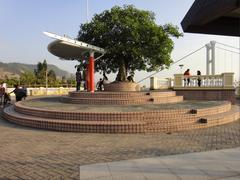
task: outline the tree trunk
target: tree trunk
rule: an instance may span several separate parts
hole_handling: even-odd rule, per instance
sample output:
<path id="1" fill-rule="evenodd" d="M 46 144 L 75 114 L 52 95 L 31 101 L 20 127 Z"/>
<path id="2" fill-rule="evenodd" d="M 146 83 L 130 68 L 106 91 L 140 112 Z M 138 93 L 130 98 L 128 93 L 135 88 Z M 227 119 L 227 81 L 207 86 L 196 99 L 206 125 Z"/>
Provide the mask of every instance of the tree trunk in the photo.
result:
<path id="1" fill-rule="evenodd" d="M 116 81 L 127 81 L 127 68 L 124 61 L 122 61 L 119 67 L 119 69 L 116 79 Z"/>

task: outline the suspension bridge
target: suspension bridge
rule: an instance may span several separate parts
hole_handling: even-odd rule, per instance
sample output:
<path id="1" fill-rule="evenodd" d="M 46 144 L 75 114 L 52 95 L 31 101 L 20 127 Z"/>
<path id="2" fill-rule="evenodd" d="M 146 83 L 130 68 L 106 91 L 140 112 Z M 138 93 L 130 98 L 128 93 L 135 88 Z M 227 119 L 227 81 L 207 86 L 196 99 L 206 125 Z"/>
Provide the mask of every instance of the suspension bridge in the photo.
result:
<path id="1" fill-rule="evenodd" d="M 164 69 L 160 69 L 157 71 L 145 77 L 138 81 L 138 83 L 140 83 L 146 80 L 149 80 L 149 78 L 156 76 L 161 73 L 168 74 L 172 74 L 176 73 L 177 66 L 179 66 L 181 72 L 179 73 L 182 73 L 182 68 L 191 69 L 193 70 L 196 69 L 194 72 L 199 69 L 201 69 L 202 73 L 202 74 L 209 75 L 214 75 L 217 73 L 229 72 L 233 72 L 235 75 L 235 80 L 239 82 L 240 76 L 239 77 L 240 67 L 240 48 L 238 47 L 215 41 L 212 41 L 208 43 L 189 53 L 178 59 L 173 62 L 168 70 Z M 198 62 L 194 61 L 194 63 L 193 67 L 191 67 L 191 63 L 188 59 L 198 59 Z M 168 77 L 165 76 L 160 76 L 164 79 Z"/>

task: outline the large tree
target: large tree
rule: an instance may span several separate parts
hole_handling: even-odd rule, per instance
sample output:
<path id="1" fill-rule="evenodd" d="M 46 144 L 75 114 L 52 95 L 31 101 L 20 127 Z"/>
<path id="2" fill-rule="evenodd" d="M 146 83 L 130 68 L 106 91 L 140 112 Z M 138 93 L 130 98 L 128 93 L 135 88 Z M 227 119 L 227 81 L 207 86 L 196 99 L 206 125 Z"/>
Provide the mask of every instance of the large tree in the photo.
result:
<path id="1" fill-rule="evenodd" d="M 172 61 L 171 59 L 171 55 L 174 45 L 171 37 L 179 38 L 182 34 L 179 32 L 177 27 L 170 24 L 161 25 L 157 25 L 155 21 L 155 16 L 153 12 L 136 9 L 133 5 L 127 6 L 127 5 L 122 7 L 116 6 L 99 14 L 95 15 L 90 23 L 81 24 L 78 36 L 78 40 L 107 49 L 106 50 L 106 54 L 99 60 L 95 64 L 95 70 L 109 73 L 112 72 L 118 72 L 116 80 L 119 81 L 126 81 L 128 73 L 134 73 L 135 70 L 154 71 L 163 68 L 169 67 Z"/>

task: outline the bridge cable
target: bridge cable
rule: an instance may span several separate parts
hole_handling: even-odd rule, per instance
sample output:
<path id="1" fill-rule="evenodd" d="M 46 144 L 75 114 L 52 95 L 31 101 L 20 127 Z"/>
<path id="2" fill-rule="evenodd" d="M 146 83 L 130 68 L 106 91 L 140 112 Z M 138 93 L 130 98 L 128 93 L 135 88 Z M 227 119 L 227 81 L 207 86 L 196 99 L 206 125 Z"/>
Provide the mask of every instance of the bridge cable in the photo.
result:
<path id="1" fill-rule="evenodd" d="M 195 53 L 199 51 L 204 48 L 205 48 L 205 45 L 200 48 L 194 51 L 179 59 L 171 64 L 171 66 L 181 61 Z M 161 69 L 148 76 L 137 82 L 138 83 L 139 83 L 145 80 L 146 79 L 147 79 L 152 76 L 162 71 L 163 70 L 165 69 Z"/>
<path id="2" fill-rule="evenodd" d="M 230 50 L 216 46 L 216 48 L 226 51 L 233 53 L 240 54 L 240 52 L 238 52 Z"/>
<path id="3" fill-rule="evenodd" d="M 231 48 L 235 49 L 240 50 L 240 48 L 239 48 L 225 44 L 217 42 L 216 43 L 230 48 Z"/>

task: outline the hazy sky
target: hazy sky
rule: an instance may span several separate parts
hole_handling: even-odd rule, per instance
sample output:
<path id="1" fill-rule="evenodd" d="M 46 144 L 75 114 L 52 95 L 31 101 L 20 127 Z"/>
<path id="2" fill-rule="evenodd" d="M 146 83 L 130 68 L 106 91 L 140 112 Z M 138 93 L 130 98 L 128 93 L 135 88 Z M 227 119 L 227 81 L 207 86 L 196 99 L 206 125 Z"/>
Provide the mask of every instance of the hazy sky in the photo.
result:
<path id="1" fill-rule="evenodd" d="M 54 64 L 65 70 L 71 72 L 75 72 L 74 66 L 77 62 L 62 61 L 48 52 L 47 49 L 48 44 L 53 40 L 41 33 L 44 31 L 54 32 L 60 35 L 66 34 L 74 38 L 77 36 L 80 24 L 86 22 L 86 0 L 0 0 L 0 61 L 5 62 L 18 62 L 31 64 L 35 64 L 46 59 L 49 64 Z M 116 5 L 122 6 L 124 4 L 133 4 L 138 8 L 153 11 L 156 15 L 156 22 L 159 24 L 172 23 L 179 26 L 180 30 L 182 31 L 180 23 L 183 18 L 194 1 L 195 0 L 124 0 L 89 0 L 89 21 L 94 14 L 99 13 Z M 197 49 L 212 40 L 238 47 L 239 45 L 239 38 L 235 37 L 218 36 L 197 34 L 193 34 L 185 33 L 183 38 L 178 39 L 174 39 L 175 43 L 175 48 L 172 54 L 173 61 L 175 61 L 192 51 Z M 223 71 L 230 71 L 239 72 L 239 55 L 217 50 L 217 67 L 216 71 L 219 73 Z M 198 69 L 205 73 L 205 49 L 195 55 L 190 57 L 179 64 L 184 64 L 184 69 L 190 68 L 194 75 Z M 161 72 L 156 76 L 163 77 L 167 77 L 180 72 L 178 65 L 174 65 L 170 70 Z M 145 73 L 138 73 L 135 78 L 139 80 L 147 75 Z"/>

